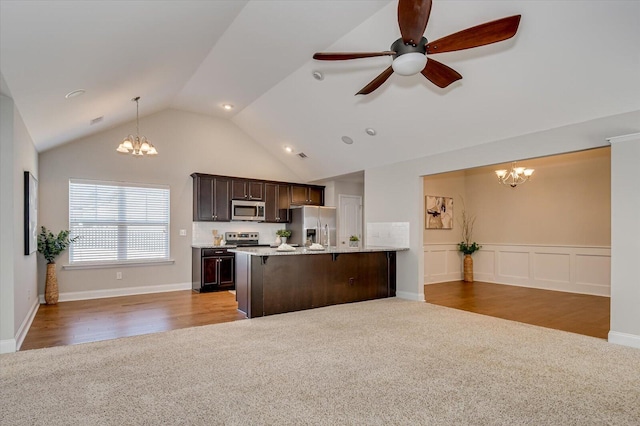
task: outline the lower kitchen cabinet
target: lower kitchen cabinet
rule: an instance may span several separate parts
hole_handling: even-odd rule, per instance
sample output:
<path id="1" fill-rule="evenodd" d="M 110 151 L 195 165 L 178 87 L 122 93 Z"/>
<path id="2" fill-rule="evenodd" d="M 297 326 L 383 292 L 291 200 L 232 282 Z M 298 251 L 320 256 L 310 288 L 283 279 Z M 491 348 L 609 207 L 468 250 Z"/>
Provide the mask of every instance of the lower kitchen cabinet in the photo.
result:
<path id="1" fill-rule="evenodd" d="M 200 248 L 192 248 L 192 287 L 194 291 L 201 292 L 231 290 L 235 288 L 235 257 L 233 253 L 229 253 L 226 249 Z"/>

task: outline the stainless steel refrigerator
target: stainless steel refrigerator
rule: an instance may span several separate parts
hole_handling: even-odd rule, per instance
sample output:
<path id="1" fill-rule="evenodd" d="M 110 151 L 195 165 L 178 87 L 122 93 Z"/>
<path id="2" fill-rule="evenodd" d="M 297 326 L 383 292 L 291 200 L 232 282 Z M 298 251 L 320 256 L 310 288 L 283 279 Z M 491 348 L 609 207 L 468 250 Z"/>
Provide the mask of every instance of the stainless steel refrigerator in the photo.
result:
<path id="1" fill-rule="evenodd" d="M 292 231 L 291 236 L 288 240 L 288 243 L 303 246 L 309 242 L 321 244 L 325 246 L 336 246 L 336 207 L 312 206 L 299 206 L 291 208 L 291 223 L 287 224 L 286 228 Z"/>

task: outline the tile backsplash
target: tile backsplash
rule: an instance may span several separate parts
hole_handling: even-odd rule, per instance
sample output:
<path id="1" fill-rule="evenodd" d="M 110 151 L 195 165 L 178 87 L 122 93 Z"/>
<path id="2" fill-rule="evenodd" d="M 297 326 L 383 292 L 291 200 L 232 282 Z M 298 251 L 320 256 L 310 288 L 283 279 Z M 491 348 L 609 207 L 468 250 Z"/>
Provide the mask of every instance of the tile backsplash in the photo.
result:
<path id="1" fill-rule="evenodd" d="M 212 231 L 217 230 L 219 235 L 224 235 L 225 232 L 260 232 L 259 244 L 270 244 L 274 242 L 276 238 L 276 230 L 285 228 L 286 224 L 281 224 L 250 222 L 192 222 L 192 245 L 213 244 L 213 236 Z"/>

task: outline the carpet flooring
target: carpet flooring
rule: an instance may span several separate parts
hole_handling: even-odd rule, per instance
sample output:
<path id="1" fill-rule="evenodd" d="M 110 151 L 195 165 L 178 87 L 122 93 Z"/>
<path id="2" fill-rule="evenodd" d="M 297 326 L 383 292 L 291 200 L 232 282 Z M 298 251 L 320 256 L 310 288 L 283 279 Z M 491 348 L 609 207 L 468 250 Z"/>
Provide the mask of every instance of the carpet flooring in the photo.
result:
<path id="1" fill-rule="evenodd" d="M 396 299 L 385 299 L 107 341 L 0 355 L 0 418 L 3 425 L 304 425 L 640 425 L 640 351 L 596 339 L 427 304 Z"/>

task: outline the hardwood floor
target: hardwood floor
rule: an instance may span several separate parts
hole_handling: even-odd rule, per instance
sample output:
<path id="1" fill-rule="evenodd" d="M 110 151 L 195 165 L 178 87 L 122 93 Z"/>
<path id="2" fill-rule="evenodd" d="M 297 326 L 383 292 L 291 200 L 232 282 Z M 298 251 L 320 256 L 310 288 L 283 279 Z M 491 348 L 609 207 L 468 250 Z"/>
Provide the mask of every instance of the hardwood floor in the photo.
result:
<path id="1" fill-rule="evenodd" d="M 610 298 L 606 297 L 578 294 L 480 282 L 468 283 L 457 281 L 451 282 L 425 285 L 425 300 L 430 303 L 525 323 L 606 339 L 609 331 L 610 323 Z"/>
<path id="2" fill-rule="evenodd" d="M 245 315 L 237 311 L 235 295 L 227 291 L 197 294 L 190 290 L 180 291 L 79 301 L 62 302 L 57 305 L 41 305 L 20 350 L 76 344 L 158 332 L 189 327 L 246 319 Z"/>
<path id="3" fill-rule="evenodd" d="M 244 314 L 238 312 L 234 294 L 225 291 L 199 294 L 186 289 L 182 291 L 69 302 L 62 302 L 57 305 L 41 305 L 20 350 L 24 350 L 105 340 L 190 327 L 245 319 Z M 606 339 L 609 329 L 610 307 L 609 298 L 479 282 L 470 284 L 460 281 L 425 285 L 425 300 L 430 303 L 535 325 Z"/>

